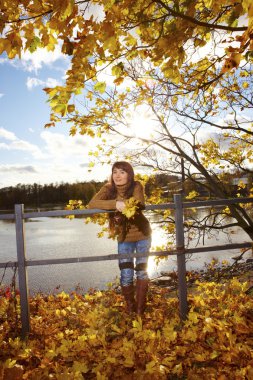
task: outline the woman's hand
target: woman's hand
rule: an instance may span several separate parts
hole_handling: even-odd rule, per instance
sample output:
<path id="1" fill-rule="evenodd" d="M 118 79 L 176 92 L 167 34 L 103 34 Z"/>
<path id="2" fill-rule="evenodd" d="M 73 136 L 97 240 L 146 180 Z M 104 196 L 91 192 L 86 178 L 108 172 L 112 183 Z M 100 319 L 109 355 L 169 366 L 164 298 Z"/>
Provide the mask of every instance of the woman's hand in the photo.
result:
<path id="1" fill-rule="evenodd" d="M 125 206 L 125 202 L 123 201 L 116 201 L 116 209 L 121 212 L 124 210 Z"/>

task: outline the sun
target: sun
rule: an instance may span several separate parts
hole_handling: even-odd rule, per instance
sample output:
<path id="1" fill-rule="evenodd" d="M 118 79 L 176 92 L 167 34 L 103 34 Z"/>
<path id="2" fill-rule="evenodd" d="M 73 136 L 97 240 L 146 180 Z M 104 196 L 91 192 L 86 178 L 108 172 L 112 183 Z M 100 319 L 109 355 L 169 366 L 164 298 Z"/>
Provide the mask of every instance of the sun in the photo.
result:
<path id="1" fill-rule="evenodd" d="M 151 113 L 144 106 L 140 106 L 131 113 L 128 118 L 128 129 L 131 136 L 141 139 L 151 140 L 154 139 L 156 132 L 157 121 L 156 121 Z"/>

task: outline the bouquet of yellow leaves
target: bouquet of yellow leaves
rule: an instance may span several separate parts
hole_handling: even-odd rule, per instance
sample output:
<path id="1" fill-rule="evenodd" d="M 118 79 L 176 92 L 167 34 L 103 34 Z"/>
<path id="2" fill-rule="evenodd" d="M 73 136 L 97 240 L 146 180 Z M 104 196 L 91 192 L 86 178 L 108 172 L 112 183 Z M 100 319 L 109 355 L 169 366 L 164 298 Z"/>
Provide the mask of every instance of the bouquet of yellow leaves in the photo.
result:
<path id="1" fill-rule="evenodd" d="M 125 207 L 122 212 L 122 214 L 126 216 L 128 219 L 132 218 L 135 214 L 139 207 L 138 201 L 133 197 L 131 197 L 125 201 Z"/>

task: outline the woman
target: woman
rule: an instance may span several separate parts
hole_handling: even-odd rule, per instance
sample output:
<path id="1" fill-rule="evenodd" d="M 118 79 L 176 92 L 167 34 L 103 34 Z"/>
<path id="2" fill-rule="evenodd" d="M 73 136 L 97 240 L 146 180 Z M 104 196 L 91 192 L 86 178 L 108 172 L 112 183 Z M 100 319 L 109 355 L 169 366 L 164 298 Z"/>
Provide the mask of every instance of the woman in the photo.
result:
<path id="1" fill-rule="evenodd" d="M 144 190 L 142 184 L 138 181 L 134 181 L 134 171 L 132 167 L 128 162 L 122 161 L 118 161 L 113 164 L 111 178 L 109 183 L 105 184 L 89 203 L 88 207 L 106 210 L 115 210 L 115 212 L 109 214 L 109 228 L 111 236 L 117 236 L 118 244 L 118 254 L 145 253 L 149 251 L 151 244 L 151 230 L 149 222 L 143 214 L 141 210 L 145 208 L 144 199 Z M 137 312 L 138 315 L 142 315 L 144 311 L 146 302 L 146 296 L 148 289 L 148 282 L 147 265 L 148 257 L 140 257 L 136 258 L 136 265 L 134 268 L 134 259 L 130 257 L 128 258 L 119 258 L 119 266 L 121 273 L 120 280 L 122 292 L 126 302 L 128 313 Z M 129 220 L 123 213 L 126 207 L 126 201 L 133 197 L 136 205 L 136 212 Z M 134 295 L 134 271 L 136 271 L 136 301 Z"/>

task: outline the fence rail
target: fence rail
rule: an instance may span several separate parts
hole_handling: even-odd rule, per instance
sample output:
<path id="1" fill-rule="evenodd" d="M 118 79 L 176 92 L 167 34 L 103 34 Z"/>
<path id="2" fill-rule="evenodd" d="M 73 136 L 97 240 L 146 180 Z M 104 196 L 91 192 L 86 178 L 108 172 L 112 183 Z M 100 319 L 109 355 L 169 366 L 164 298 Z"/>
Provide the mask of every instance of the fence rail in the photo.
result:
<path id="1" fill-rule="evenodd" d="M 51 265 L 112 260 L 118 260 L 118 254 L 113 254 L 98 256 L 88 256 L 72 258 L 37 260 L 26 260 L 25 237 L 25 227 L 24 220 L 31 218 L 76 215 L 92 215 L 98 213 L 104 213 L 109 211 L 97 209 L 69 210 L 62 210 L 35 212 L 25 212 L 22 203 L 15 206 L 15 212 L 11 214 L 0 214 L 0 220 L 15 220 L 16 230 L 17 262 L 10 262 L 0 263 L 0 268 L 17 267 L 18 271 L 21 311 L 22 338 L 26 337 L 30 330 L 29 293 L 27 273 L 26 267 L 30 266 Z M 179 311 L 181 319 L 186 320 L 188 309 L 187 298 L 186 265 L 185 255 L 191 253 L 195 253 L 227 250 L 228 249 L 251 248 L 253 242 L 237 243 L 211 246 L 189 249 L 185 248 L 184 235 L 184 218 L 183 211 L 187 208 L 197 208 L 215 206 L 222 206 L 240 203 L 253 203 L 253 198 L 243 198 L 202 201 L 188 202 L 182 202 L 182 196 L 179 194 L 174 194 L 174 203 L 167 203 L 155 205 L 149 205 L 145 207 L 146 211 L 171 209 L 175 210 L 176 244 L 176 248 L 171 250 L 154 252 L 128 254 L 122 255 L 122 258 L 144 256 L 162 256 L 177 255 Z"/>

